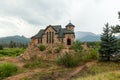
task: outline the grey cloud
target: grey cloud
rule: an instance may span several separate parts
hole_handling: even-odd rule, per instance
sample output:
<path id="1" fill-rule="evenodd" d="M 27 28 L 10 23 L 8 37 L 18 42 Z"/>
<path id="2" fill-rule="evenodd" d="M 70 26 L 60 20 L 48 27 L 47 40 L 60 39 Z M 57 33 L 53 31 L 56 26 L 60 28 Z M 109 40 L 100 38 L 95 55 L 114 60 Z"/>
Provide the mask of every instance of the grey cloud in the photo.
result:
<path id="1" fill-rule="evenodd" d="M 21 19 L 27 23 L 27 24 L 24 25 L 24 27 L 29 26 L 31 26 L 26 28 L 32 28 L 31 32 L 32 32 L 34 28 L 34 31 L 44 27 L 47 25 L 52 24 L 60 24 L 65 26 L 67 23 L 67 21 L 71 19 L 73 24 L 77 25 L 76 26 L 75 30 L 80 31 L 88 31 L 96 33 L 100 33 L 102 32 L 102 28 L 106 22 L 106 21 L 110 23 L 110 24 L 113 23 L 113 26 L 117 20 L 118 21 L 117 11 L 120 11 L 120 0 L 0 0 L 0 19 L 2 15 L 3 16 L 9 16 L 17 19 Z M 36 30 L 35 27 L 36 26 L 40 25 L 37 28 Z M 16 26 L 18 24 L 16 24 L 12 26 Z M 23 30 L 24 33 L 24 29 L 21 30 L 21 31 Z M 38 32 L 34 32 L 32 33 L 36 33 Z M 10 22 L 7 23 L 10 24 Z M 12 22 L 15 23 L 17 22 Z M 28 33 L 29 35 L 29 32 Z"/>
<path id="2" fill-rule="evenodd" d="M 59 21 L 61 19 L 65 16 L 69 15 L 68 10 L 68 6 L 63 2 L 65 1 L 59 0 L 1 0 L 0 5 L 1 5 L 0 10 L 1 10 L 0 13 L 1 13 L 5 15 L 10 15 L 20 17 L 32 24 L 47 24 L 51 22 L 51 23 L 53 22 L 54 23 L 55 21 Z"/>

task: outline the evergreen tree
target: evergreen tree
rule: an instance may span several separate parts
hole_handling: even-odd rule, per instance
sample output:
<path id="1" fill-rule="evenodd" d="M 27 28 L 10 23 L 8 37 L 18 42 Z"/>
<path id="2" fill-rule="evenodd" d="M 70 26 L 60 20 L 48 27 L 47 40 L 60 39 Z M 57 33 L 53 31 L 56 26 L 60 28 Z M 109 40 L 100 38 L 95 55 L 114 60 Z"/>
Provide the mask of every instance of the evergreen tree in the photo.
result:
<path id="1" fill-rule="evenodd" d="M 113 33 L 120 33 L 120 26 L 118 25 L 114 26 L 111 27 Z"/>
<path id="2" fill-rule="evenodd" d="M 108 60 L 109 62 L 111 54 L 113 54 L 117 52 L 118 51 L 117 40 L 115 36 L 114 37 L 112 31 L 111 33 L 111 28 L 110 28 L 108 23 L 104 25 L 106 26 L 103 28 L 104 33 L 103 31 L 103 34 L 101 36 L 101 40 L 99 52 L 100 53 L 100 57 L 103 61 L 105 57 L 106 59 L 107 60 Z"/>
<path id="3" fill-rule="evenodd" d="M 111 28 L 113 33 L 116 34 L 116 33 L 120 33 L 120 25 L 115 25 L 117 26 L 112 26 Z M 118 44 L 120 50 L 120 39 L 118 39 Z M 118 12 L 118 17 L 120 20 L 120 12 Z"/>
<path id="4" fill-rule="evenodd" d="M 11 48 L 15 48 L 16 46 L 16 42 L 12 41 L 10 41 L 9 46 Z"/>
<path id="5" fill-rule="evenodd" d="M 115 33 L 120 33 L 120 25 L 118 25 L 110 27 L 112 28 L 112 32 Z M 118 17 L 120 20 L 120 13 L 119 11 L 118 14 L 119 17 Z"/>
<path id="6" fill-rule="evenodd" d="M 120 20 L 120 12 L 118 12 L 119 17 L 118 17 Z"/>

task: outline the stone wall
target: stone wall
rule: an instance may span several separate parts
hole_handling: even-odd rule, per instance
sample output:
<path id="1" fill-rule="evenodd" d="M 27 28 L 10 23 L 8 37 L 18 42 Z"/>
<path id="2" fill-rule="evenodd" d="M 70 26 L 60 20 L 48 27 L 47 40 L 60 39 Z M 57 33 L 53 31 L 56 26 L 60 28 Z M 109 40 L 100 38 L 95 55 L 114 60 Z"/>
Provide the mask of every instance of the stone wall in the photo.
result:
<path id="1" fill-rule="evenodd" d="M 71 40 L 71 44 L 73 44 L 74 40 L 74 34 L 65 34 L 65 38 L 63 39 L 65 47 L 69 47 L 69 45 L 67 45 L 67 39 L 70 39 Z"/>
<path id="2" fill-rule="evenodd" d="M 36 44 L 38 44 L 38 39 L 32 38 L 31 43 Z"/>
<path id="3" fill-rule="evenodd" d="M 42 43 L 39 43 L 44 45 L 47 46 L 51 46 L 51 47 L 56 44 L 61 44 L 65 46 L 65 47 L 69 47 L 69 45 L 67 45 L 67 39 L 70 39 L 72 45 L 74 41 L 74 34 L 65 34 L 65 38 L 58 38 L 58 34 L 56 32 L 52 27 L 48 27 L 45 31 L 45 32 L 42 37 Z M 47 44 L 47 32 L 50 33 L 48 32 L 53 32 L 54 34 L 54 43 L 50 43 L 48 42 Z M 38 39 L 32 39 L 32 43 L 37 44 L 38 44 Z M 71 27 L 71 29 L 72 29 L 72 28 Z M 49 41 L 49 40 L 48 39 L 48 41 Z"/>

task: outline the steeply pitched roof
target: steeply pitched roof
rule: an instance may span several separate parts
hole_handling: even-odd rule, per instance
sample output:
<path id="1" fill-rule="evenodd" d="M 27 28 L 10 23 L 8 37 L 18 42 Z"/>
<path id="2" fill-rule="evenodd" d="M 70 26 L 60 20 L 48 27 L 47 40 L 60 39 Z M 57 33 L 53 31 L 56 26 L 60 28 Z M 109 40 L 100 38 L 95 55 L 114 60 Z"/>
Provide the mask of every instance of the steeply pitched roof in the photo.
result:
<path id="1" fill-rule="evenodd" d="M 31 38 L 42 38 L 42 36 L 44 33 L 44 29 L 41 29 L 36 35 Z"/>
<path id="2" fill-rule="evenodd" d="M 59 38 L 61 38 L 65 37 L 64 34 L 74 34 L 74 31 L 68 30 L 65 28 L 61 28 L 61 25 L 55 25 L 51 26 L 52 25 L 48 26 L 44 31 L 44 29 L 41 30 L 34 36 L 31 38 L 42 38 L 43 33 L 44 35 L 45 30 L 47 30 L 48 27 L 52 27 L 57 33 Z M 72 24 L 67 24 L 70 25 Z"/>
<path id="3" fill-rule="evenodd" d="M 60 29 L 61 29 L 61 25 L 51 25 L 47 26 L 47 28 L 43 31 L 45 31 L 50 27 L 52 27 L 58 34 Z"/>
<path id="4" fill-rule="evenodd" d="M 61 25 L 56 25 L 52 26 L 57 32 L 58 34 L 61 28 Z"/>
<path id="5" fill-rule="evenodd" d="M 65 28 L 61 28 L 58 34 L 58 37 L 62 38 L 65 37 L 64 34 L 74 34 L 74 32 L 70 30 L 68 30 Z"/>

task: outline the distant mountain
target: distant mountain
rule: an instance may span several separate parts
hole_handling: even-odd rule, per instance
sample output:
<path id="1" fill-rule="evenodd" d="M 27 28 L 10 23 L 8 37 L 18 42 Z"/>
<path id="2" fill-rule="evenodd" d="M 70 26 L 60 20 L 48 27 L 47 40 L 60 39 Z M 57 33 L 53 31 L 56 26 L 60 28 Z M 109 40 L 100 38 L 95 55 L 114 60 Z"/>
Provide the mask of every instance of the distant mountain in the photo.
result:
<path id="1" fill-rule="evenodd" d="M 91 32 L 86 32 L 78 31 L 76 32 L 75 33 L 75 40 L 79 40 L 83 42 L 87 41 L 86 42 L 100 41 L 100 35 L 95 34 Z M 11 41 L 15 41 L 13 42 L 20 43 L 27 44 L 32 40 L 29 38 L 27 38 L 23 36 L 19 36 L 17 35 L 15 36 L 1 37 L 0 40 L 0 44 L 6 43 L 9 44 L 10 42 Z M 116 37 L 120 38 L 120 34 L 119 36 Z"/>
<path id="2" fill-rule="evenodd" d="M 117 37 L 120 38 L 120 35 Z"/>
<path id="3" fill-rule="evenodd" d="M 79 40 L 83 42 L 86 41 L 87 42 L 100 41 L 100 35 L 95 34 L 91 32 L 87 32 L 77 31 L 79 32 L 75 32 L 75 38 L 76 36 L 75 40 Z"/>
<path id="4" fill-rule="evenodd" d="M 2 37 L 0 39 L 0 44 L 5 43 L 9 44 L 10 42 L 11 41 L 15 41 L 13 42 L 20 43 L 27 44 L 31 41 L 30 38 L 27 38 L 23 36 L 19 36 L 18 35 L 14 36 Z"/>

